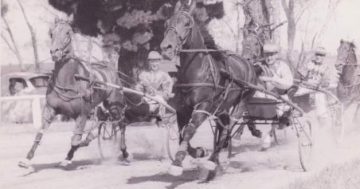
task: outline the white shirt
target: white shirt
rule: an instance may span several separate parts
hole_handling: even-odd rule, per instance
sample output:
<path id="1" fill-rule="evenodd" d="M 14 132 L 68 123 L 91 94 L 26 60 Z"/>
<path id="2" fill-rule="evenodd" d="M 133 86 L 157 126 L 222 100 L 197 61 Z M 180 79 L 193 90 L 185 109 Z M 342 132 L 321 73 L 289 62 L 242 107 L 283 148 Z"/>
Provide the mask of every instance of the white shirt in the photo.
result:
<path id="1" fill-rule="evenodd" d="M 319 86 L 322 81 L 324 78 L 325 73 L 328 71 L 328 67 L 324 64 L 316 64 L 312 61 L 306 65 L 306 69 L 307 71 L 305 80 L 310 84 L 314 85 L 315 86 Z"/>
<path id="2" fill-rule="evenodd" d="M 168 99 L 170 97 L 172 93 L 173 81 L 169 74 L 166 72 L 160 70 L 156 71 L 142 71 L 139 75 L 139 85 L 137 85 L 137 89 L 148 93 L 152 91 L 148 91 L 149 87 L 154 90 L 156 90 L 154 92 L 159 95 L 165 97 L 163 98 Z"/>
<path id="3" fill-rule="evenodd" d="M 289 89 L 293 84 L 293 75 L 289 67 L 284 61 L 278 60 L 278 61 L 274 63 L 275 64 L 269 66 L 269 68 L 275 79 L 275 81 L 266 82 L 266 86 L 268 90 L 272 90 L 272 89 L 276 88 L 280 89 L 285 90 Z"/>

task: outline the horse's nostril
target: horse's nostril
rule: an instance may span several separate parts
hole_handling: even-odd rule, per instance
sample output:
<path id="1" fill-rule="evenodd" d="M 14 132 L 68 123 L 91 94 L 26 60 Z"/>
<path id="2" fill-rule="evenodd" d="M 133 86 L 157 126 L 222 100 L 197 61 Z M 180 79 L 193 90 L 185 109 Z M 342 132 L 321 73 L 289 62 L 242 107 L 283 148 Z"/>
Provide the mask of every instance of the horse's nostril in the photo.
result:
<path id="1" fill-rule="evenodd" d="M 168 49 L 172 49 L 172 45 L 170 43 L 165 49 L 170 50 Z"/>

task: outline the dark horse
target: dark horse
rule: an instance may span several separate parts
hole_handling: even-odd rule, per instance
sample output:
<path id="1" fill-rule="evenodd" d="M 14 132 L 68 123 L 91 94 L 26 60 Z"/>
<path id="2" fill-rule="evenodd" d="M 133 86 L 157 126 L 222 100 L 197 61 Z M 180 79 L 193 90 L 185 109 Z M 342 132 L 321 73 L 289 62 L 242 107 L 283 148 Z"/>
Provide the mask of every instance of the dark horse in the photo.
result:
<path id="1" fill-rule="evenodd" d="M 355 119 L 360 107 L 359 103 L 360 99 L 360 72 L 359 68 L 360 64 L 357 63 L 357 59 L 355 51 L 356 47 L 354 43 L 341 40 L 340 45 L 337 50 L 338 55 L 337 56 L 336 66 L 339 76 L 339 81 L 337 89 L 338 98 L 345 104 L 345 108 L 347 108 L 353 103 L 358 103 L 355 111 L 354 118 Z"/>
<path id="2" fill-rule="evenodd" d="M 161 48 L 164 56 L 171 59 L 179 53 L 180 57 L 180 65 L 174 90 L 175 94 L 174 101 L 180 135 L 180 145 L 168 173 L 175 175 L 181 175 L 183 171 L 182 162 L 187 154 L 195 158 L 205 156 L 205 151 L 201 148 L 193 148 L 189 142 L 193 137 L 198 127 L 211 115 L 217 116 L 216 127 L 218 135 L 215 136 L 214 149 L 208 161 L 204 162 L 204 166 L 208 171 L 207 180 L 214 178 L 216 171 L 216 166 L 219 165 L 219 152 L 228 145 L 230 125 L 230 119 L 229 112 L 231 108 L 241 102 L 253 93 L 253 91 L 240 87 L 223 75 L 221 71 L 226 71 L 234 78 L 251 83 L 256 83 L 256 77 L 253 65 L 234 54 L 228 53 L 213 52 L 207 49 L 206 43 L 204 35 L 206 32 L 202 25 L 196 22 L 192 15 L 192 10 L 186 9 L 183 4 L 180 9 L 175 11 L 174 15 L 167 20 L 164 38 L 161 44 Z"/>
<path id="3" fill-rule="evenodd" d="M 71 148 L 68 153 L 66 159 L 60 164 L 65 166 L 70 163 L 76 150 L 80 147 L 87 146 L 96 136 L 90 133 L 82 141 L 82 136 L 84 133 L 84 127 L 89 116 L 94 107 L 103 102 L 104 106 L 108 109 L 113 119 L 119 124 L 123 116 L 123 111 L 124 101 L 122 92 L 116 89 L 110 88 L 97 84 L 97 81 L 105 82 L 117 85 L 122 85 L 114 69 L 107 65 L 95 65 L 87 66 L 79 59 L 74 57 L 72 45 L 72 37 L 73 31 L 69 23 L 61 20 L 56 20 L 54 26 L 50 31 L 51 43 L 51 47 L 50 51 L 52 58 L 55 63 L 55 67 L 46 93 L 46 104 L 43 110 L 42 117 L 42 124 L 40 129 L 37 133 L 33 144 L 24 161 L 19 162 L 19 166 L 26 168 L 32 167 L 30 163 L 45 131 L 46 131 L 57 114 L 61 114 L 66 115 L 74 119 L 76 123 L 75 129 L 71 141 Z M 120 147 L 125 158 L 128 156 L 125 143 L 125 126 L 121 126 L 122 130 L 121 134 L 122 138 Z M 81 80 L 77 79 L 76 74 L 86 79 Z"/>

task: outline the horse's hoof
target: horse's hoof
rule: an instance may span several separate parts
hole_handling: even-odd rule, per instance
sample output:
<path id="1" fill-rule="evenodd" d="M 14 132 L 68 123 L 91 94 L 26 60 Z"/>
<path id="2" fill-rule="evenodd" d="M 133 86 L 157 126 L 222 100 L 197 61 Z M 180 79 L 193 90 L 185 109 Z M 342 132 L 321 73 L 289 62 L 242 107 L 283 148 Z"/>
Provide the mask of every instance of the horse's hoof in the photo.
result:
<path id="1" fill-rule="evenodd" d="M 216 170 L 211 170 L 200 168 L 198 176 L 198 179 L 200 183 L 207 183 L 209 181 L 214 179 L 216 174 Z"/>
<path id="2" fill-rule="evenodd" d="M 123 158 L 129 160 L 127 161 L 131 161 L 135 158 L 134 157 L 132 153 L 128 153 L 126 158 Z"/>
<path id="3" fill-rule="evenodd" d="M 31 167 L 30 162 L 28 159 L 24 159 L 26 160 L 22 160 L 18 162 L 18 166 L 21 168 L 23 168 L 27 169 Z"/>
<path id="4" fill-rule="evenodd" d="M 59 167 L 66 167 L 72 164 L 72 161 L 70 160 L 62 160 L 64 161 L 60 162 Z"/>
<path id="5" fill-rule="evenodd" d="M 118 164 L 126 166 L 129 166 L 131 162 L 131 161 L 133 158 L 132 154 L 127 153 L 124 155 L 125 154 L 120 154 L 117 159 Z"/>
<path id="6" fill-rule="evenodd" d="M 131 163 L 131 161 L 130 160 L 125 158 L 120 158 L 122 159 L 118 159 L 118 164 L 125 166 L 129 166 Z"/>
<path id="7" fill-rule="evenodd" d="M 267 135 L 265 135 L 262 139 L 262 143 L 260 151 L 265 151 L 271 147 L 272 138 L 271 137 L 268 133 Z"/>
<path id="8" fill-rule="evenodd" d="M 183 173 L 183 168 L 179 166 L 173 165 L 171 165 L 168 170 L 168 173 L 173 176 L 181 176 Z"/>
<path id="9" fill-rule="evenodd" d="M 211 171 L 215 170 L 217 166 L 216 163 L 215 163 L 211 161 L 207 160 L 208 161 L 204 161 L 200 163 L 200 167 L 207 170 Z"/>
<path id="10" fill-rule="evenodd" d="M 196 150 L 196 158 L 203 158 L 209 156 L 210 154 L 207 149 L 206 149 L 202 147 L 197 147 Z"/>

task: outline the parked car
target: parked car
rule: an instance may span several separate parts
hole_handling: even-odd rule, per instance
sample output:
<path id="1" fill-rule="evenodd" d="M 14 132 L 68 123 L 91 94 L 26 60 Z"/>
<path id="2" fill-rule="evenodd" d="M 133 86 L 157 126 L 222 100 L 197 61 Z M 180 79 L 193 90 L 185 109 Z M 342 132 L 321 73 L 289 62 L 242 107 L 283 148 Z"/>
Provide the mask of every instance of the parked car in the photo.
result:
<path id="1" fill-rule="evenodd" d="M 15 73 L 10 73 L 3 76 L 2 77 L 2 86 L 1 96 L 9 96 L 27 94 L 44 94 L 45 96 L 47 85 L 48 87 L 48 81 L 51 75 L 42 73 L 24 72 L 13 72 Z"/>

